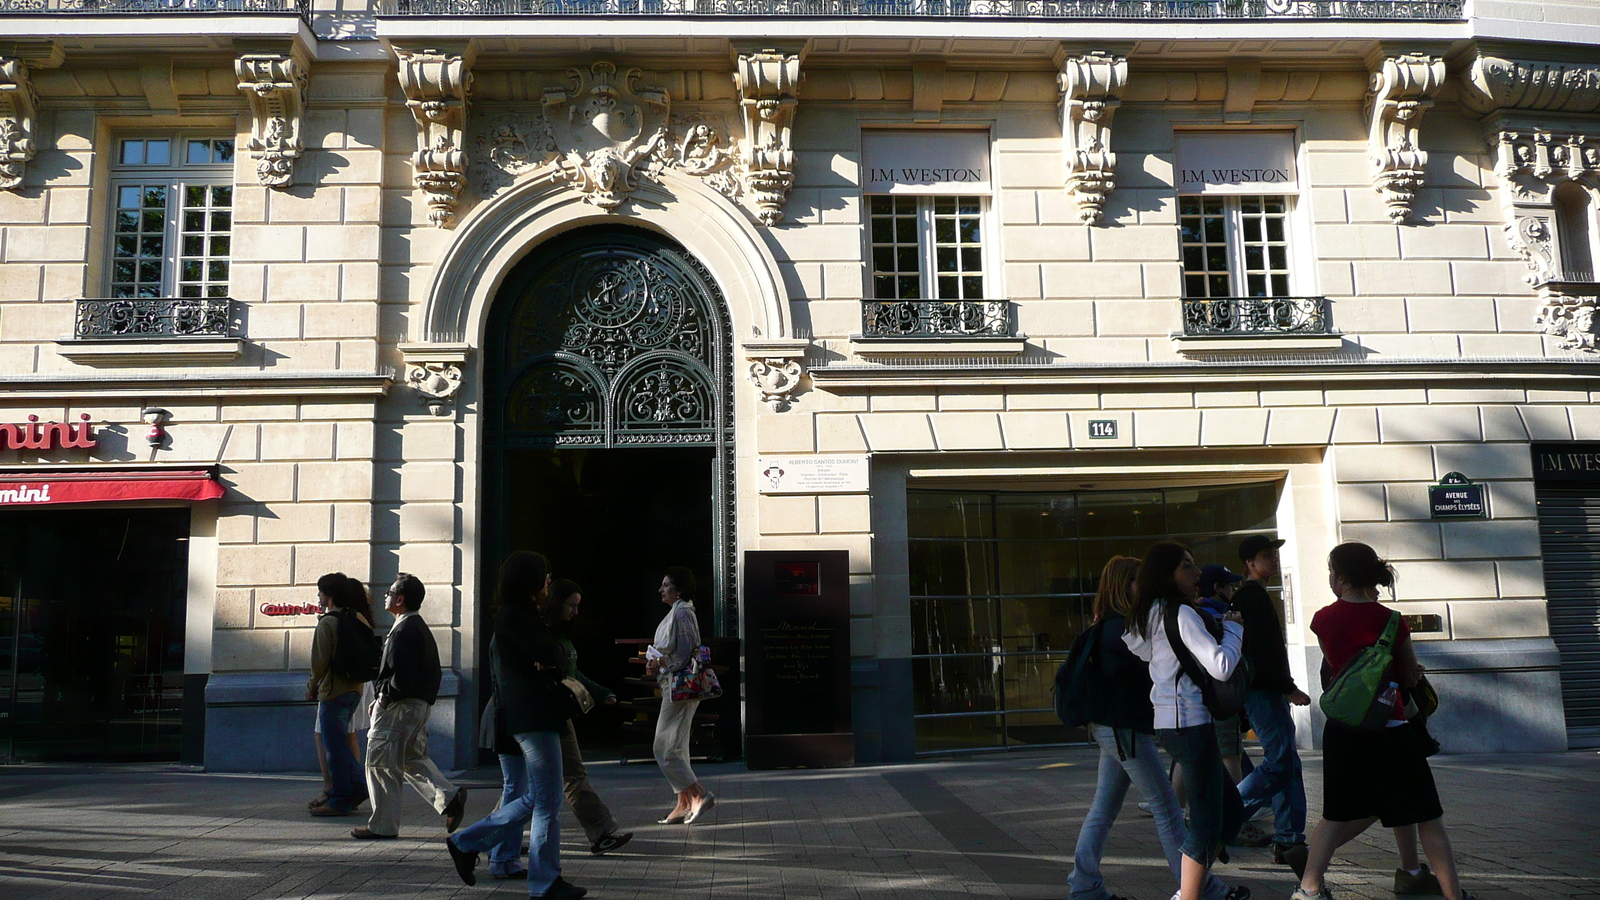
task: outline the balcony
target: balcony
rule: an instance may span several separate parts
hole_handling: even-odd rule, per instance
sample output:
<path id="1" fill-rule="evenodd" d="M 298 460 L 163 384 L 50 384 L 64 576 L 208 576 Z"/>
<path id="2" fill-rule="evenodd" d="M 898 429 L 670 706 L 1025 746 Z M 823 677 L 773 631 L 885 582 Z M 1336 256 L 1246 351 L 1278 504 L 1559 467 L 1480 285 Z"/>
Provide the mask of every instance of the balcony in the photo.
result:
<path id="1" fill-rule="evenodd" d="M 0 16 L 27 15 L 62 15 L 77 16 L 100 15 L 207 15 L 294 14 L 309 23 L 310 0 L 0 0 Z"/>
<path id="2" fill-rule="evenodd" d="M 1464 0 L 381 0 L 380 16 L 582 16 L 811 17 L 1099 20 L 1355 20 L 1462 21 Z"/>
<path id="3" fill-rule="evenodd" d="M 1334 351 L 1342 348 L 1342 337 L 1330 328 L 1328 303 L 1326 297 L 1280 297 L 1276 298 L 1231 297 L 1206 299 L 1188 298 L 1182 299 L 1183 332 L 1172 336 L 1184 355 L 1271 351 Z"/>
<path id="4" fill-rule="evenodd" d="M 115 299 L 77 299 L 73 338 L 57 342 L 58 353 L 79 364 L 98 366 L 123 366 L 218 363 L 231 361 L 241 356 L 243 327 L 235 302 L 228 298 L 121 298 Z"/>
<path id="5" fill-rule="evenodd" d="M 856 353 L 865 356 L 1015 355 L 1024 352 L 1024 337 L 1014 333 L 1010 302 L 1000 299 L 959 301 L 918 299 L 914 300 L 863 300 L 861 333 L 852 337 L 852 346 Z"/>

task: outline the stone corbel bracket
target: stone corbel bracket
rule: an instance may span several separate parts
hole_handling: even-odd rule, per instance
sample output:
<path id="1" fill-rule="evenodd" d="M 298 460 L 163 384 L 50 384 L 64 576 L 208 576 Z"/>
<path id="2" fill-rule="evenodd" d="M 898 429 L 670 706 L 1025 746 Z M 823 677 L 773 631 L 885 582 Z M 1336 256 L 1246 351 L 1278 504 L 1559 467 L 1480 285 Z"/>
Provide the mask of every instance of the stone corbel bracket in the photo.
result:
<path id="1" fill-rule="evenodd" d="M 1428 156 L 1419 146 L 1419 125 L 1424 112 L 1434 104 L 1434 96 L 1445 81 L 1446 67 L 1442 58 L 1423 54 L 1405 54 L 1381 58 L 1372 74 L 1368 102 L 1370 116 L 1369 153 L 1373 187 L 1384 197 L 1390 219 L 1399 225 L 1410 218 L 1415 197 L 1424 180 Z"/>
<path id="2" fill-rule="evenodd" d="M 797 87 L 801 78 L 802 52 L 783 49 L 766 48 L 739 53 L 734 78 L 745 126 L 742 150 L 745 184 L 756 209 L 756 217 L 764 225 L 771 227 L 781 222 L 787 195 L 794 182 L 794 156 L 791 146 L 792 123 L 798 106 Z"/>
<path id="3" fill-rule="evenodd" d="M 744 354 L 749 363 L 748 375 L 751 382 L 761 393 L 760 399 L 776 412 L 784 412 L 795 402 L 805 376 L 804 357 L 811 341 L 803 339 L 746 342 L 743 346 Z"/>
<path id="4" fill-rule="evenodd" d="M 399 81 L 418 128 L 417 148 L 412 157 L 416 185 L 423 191 L 429 205 L 428 220 L 437 227 L 447 227 L 454 223 L 461 193 L 466 184 L 468 161 L 464 137 L 472 79 L 473 54 L 469 45 L 456 48 L 396 49 L 399 65 Z"/>
<path id="5" fill-rule="evenodd" d="M 1114 187 L 1116 158 L 1110 147 L 1112 122 L 1128 77 L 1128 64 L 1125 56 L 1099 51 L 1068 56 L 1062 61 L 1058 81 L 1061 92 L 1063 151 L 1066 167 L 1066 186 L 1078 204 L 1080 217 L 1086 225 L 1101 221 L 1107 199 Z"/>
<path id="6" fill-rule="evenodd" d="M 63 53 L 60 47 L 52 42 L 2 42 L 0 46 L 0 190 L 16 190 L 22 186 L 28 164 L 36 154 L 34 135 L 38 101 L 30 76 L 30 66 L 57 67 L 63 60 Z"/>
<path id="7" fill-rule="evenodd" d="M 294 181 L 294 167 L 304 150 L 301 132 L 304 96 L 308 83 L 308 66 L 304 58 L 290 51 L 277 52 L 240 48 L 244 51 L 235 61 L 238 89 L 243 92 L 252 114 L 252 129 L 249 147 L 251 158 L 257 162 L 257 179 L 262 186 L 282 190 L 288 188 Z"/>
<path id="8" fill-rule="evenodd" d="M 403 343 L 399 345 L 404 361 L 404 381 L 434 416 L 448 416 L 452 411 L 463 380 L 463 367 L 471 348 L 465 343 L 430 343 Z"/>

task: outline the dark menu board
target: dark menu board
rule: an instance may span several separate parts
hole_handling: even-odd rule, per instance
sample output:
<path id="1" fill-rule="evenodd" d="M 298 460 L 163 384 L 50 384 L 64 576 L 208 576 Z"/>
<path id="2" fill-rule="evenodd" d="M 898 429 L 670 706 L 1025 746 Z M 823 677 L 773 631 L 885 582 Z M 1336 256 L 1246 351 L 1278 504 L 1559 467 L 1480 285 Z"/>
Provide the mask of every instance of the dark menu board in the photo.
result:
<path id="1" fill-rule="evenodd" d="M 854 737 L 851 730 L 848 551 L 746 551 L 745 560 L 746 761 L 750 768 L 852 765 L 854 758 Z"/>

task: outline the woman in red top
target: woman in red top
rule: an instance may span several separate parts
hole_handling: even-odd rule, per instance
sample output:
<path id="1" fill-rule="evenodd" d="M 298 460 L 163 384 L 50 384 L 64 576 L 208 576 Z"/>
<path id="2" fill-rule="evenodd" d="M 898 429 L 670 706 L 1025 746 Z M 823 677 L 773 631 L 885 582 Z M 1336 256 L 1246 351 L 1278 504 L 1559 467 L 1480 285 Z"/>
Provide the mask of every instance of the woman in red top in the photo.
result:
<path id="1" fill-rule="evenodd" d="M 1408 721 L 1404 702 L 1398 690 L 1386 727 L 1376 731 L 1358 729 L 1330 720 L 1324 730 L 1324 811 L 1310 841 L 1306 870 L 1291 900 L 1331 900 L 1332 894 L 1322 881 L 1336 850 L 1378 821 L 1391 828 L 1415 825 L 1446 900 L 1473 900 L 1470 894 L 1460 888 L 1450 843 L 1442 822 L 1442 811 L 1420 729 Z M 1377 602 L 1379 585 L 1393 589 L 1394 570 L 1366 544 L 1352 541 L 1335 547 L 1329 554 L 1329 586 L 1338 599 L 1314 615 L 1311 626 L 1334 677 L 1363 649 L 1376 644 L 1391 619 L 1392 611 Z M 1414 687 L 1421 671 L 1403 618 L 1394 642 L 1390 681 L 1397 686 Z"/>

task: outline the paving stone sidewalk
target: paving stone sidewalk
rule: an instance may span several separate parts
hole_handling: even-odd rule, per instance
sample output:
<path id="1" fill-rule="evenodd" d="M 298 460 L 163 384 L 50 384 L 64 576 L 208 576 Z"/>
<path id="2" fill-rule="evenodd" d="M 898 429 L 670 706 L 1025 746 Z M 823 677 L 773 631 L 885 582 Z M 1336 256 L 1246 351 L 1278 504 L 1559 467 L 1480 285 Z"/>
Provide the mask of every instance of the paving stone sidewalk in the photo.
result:
<path id="1" fill-rule="evenodd" d="M 654 767 L 599 763 L 590 772 L 601 793 L 637 836 L 625 849 L 602 858 L 591 857 L 570 813 L 564 815 L 564 874 L 599 900 L 689 898 L 932 900 L 969 896 L 1031 900 L 1063 898 L 1078 828 L 1093 793 L 1095 754 L 1086 748 L 963 758 L 891 767 L 822 771 L 747 772 L 737 765 L 703 766 L 698 772 L 720 797 L 712 822 L 691 827 L 656 825 L 673 798 Z M 493 882 L 480 863 L 480 886 L 468 889 L 457 880 L 444 850 L 441 820 L 409 792 L 400 840 L 358 843 L 346 835 L 365 818 L 310 819 L 304 802 L 319 789 L 313 777 L 213 775 L 166 767 L 81 768 L 0 766 L 0 899 L 83 900 L 149 895 L 177 900 L 526 897 L 525 882 Z M 1574 752 L 1560 755 L 1436 757 L 1435 768 L 1465 884 L 1484 900 L 1600 897 L 1600 754 Z M 1163 900 L 1173 892 L 1150 818 L 1136 810 L 1132 793 L 1105 852 L 1104 871 L 1113 891 L 1140 900 Z M 1330 879 L 1341 899 L 1392 900 L 1393 834 L 1376 827 L 1340 852 Z M 1241 850 L 1217 873 L 1266 900 L 1288 897 L 1292 876 L 1263 850 Z M 481 770 L 462 777 L 474 787 L 467 818 L 488 813 L 498 792 L 497 773 Z M 1308 793 L 1314 818 L 1321 805 L 1320 760 L 1308 757 Z"/>

